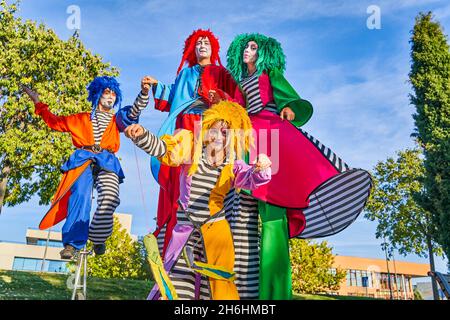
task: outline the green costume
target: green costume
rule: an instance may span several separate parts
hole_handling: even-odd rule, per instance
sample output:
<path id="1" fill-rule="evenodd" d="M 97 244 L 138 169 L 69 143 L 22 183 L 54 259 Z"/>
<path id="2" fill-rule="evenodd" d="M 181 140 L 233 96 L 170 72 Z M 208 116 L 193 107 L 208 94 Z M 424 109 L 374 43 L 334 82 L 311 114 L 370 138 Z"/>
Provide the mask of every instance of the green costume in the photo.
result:
<path id="1" fill-rule="evenodd" d="M 246 106 L 255 134 L 255 148 L 250 152 L 249 161 L 253 162 L 259 153 L 267 153 L 272 162 L 272 178 L 269 183 L 254 190 L 250 193 L 254 201 L 258 201 L 259 214 L 261 221 L 259 283 L 259 298 L 267 300 L 282 299 L 292 299 L 292 280 L 289 251 L 289 239 L 294 237 L 307 239 L 320 238 L 338 233 L 350 225 L 362 211 L 369 196 L 372 184 L 370 174 L 364 170 L 351 168 L 329 149 L 308 133 L 299 128 L 309 120 L 313 112 L 313 107 L 309 102 L 301 98 L 284 77 L 285 59 L 281 46 L 275 39 L 258 34 L 244 34 L 236 37 L 227 53 L 228 69 L 239 82 L 245 97 L 237 91 L 234 99 Z M 251 50 L 249 41 L 257 42 L 256 72 L 251 75 L 247 75 L 247 64 L 243 62 L 243 50 Z M 280 114 L 287 106 L 296 115 L 292 122 L 281 119 Z"/>

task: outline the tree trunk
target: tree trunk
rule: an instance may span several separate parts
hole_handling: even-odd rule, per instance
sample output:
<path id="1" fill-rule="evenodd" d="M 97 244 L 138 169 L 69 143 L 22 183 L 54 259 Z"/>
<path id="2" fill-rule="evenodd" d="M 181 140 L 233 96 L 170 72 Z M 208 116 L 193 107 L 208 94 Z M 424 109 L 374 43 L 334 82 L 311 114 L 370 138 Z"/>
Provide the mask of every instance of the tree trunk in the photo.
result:
<path id="1" fill-rule="evenodd" d="M 0 181 L 0 214 L 1 214 L 3 206 L 4 198 L 6 193 L 7 179 L 10 172 L 10 168 L 8 165 L 4 165 L 6 166 L 2 168 L 2 172 L 1 177 L 2 177 Z"/>
<path id="2" fill-rule="evenodd" d="M 430 235 L 427 235 L 427 245 L 429 254 L 430 268 L 432 272 L 435 272 L 435 264 L 434 260 L 433 247 Z M 432 276 L 431 278 L 432 287 L 433 293 L 433 299 L 436 300 L 440 300 L 439 297 L 437 284 L 434 278 Z"/>

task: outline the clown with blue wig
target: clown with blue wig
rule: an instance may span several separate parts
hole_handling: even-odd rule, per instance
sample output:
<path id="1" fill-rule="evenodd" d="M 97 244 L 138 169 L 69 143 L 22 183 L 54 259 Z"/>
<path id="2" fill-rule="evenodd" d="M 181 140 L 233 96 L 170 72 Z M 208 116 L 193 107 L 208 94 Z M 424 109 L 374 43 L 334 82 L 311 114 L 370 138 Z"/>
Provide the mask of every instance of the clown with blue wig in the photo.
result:
<path id="1" fill-rule="evenodd" d="M 61 168 L 63 175 L 53 199 L 49 210 L 41 221 L 39 226 L 41 230 L 47 229 L 66 219 L 62 229 L 62 240 L 64 247 L 60 254 L 62 259 L 71 259 L 77 250 L 82 249 L 86 245 L 88 238 L 94 245 L 94 252 L 98 255 L 104 254 L 106 249 L 105 242 L 112 232 L 113 226 L 113 213 L 120 203 L 119 194 L 119 185 L 125 177 L 116 154 L 120 146 L 120 133 L 129 125 L 138 123 L 140 112 L 148 105 L 150 84 L 148 77 L 144 77 L 141 82 L 141 90 L 133 105 L 121 108 L 122 96 L 120 85 L 114 77 L 102 76 L 94 79 L 88 86 L 88 99 L 92 105 L 92 112 L 83 112 L 67 116 L 59 116 L 52 113 L 47 104 L 41 102 L 37 93 L 28 88 L 24 87 L 24 91 L 28 94 L 35 104 L 35 114 L 40 116 L 51 129 L 62 132 L 69 132 L 72 137 L 72 141 L 76 149 Z M 90 218 L 92 191 L 94 186 L 97 191 L 97 207 L 91 223 Z M 112 112 L 114 108 L 118 109 L 117 113 Z"/>

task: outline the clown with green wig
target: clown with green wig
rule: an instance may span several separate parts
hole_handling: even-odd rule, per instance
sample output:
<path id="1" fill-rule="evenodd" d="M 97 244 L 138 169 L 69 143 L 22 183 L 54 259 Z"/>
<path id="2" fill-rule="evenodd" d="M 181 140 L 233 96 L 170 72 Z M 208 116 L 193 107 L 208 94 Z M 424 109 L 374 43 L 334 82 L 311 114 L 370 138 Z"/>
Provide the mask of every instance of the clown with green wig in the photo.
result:
<path id="1" fill-rule="evenodd" d="M 362 211 L 370 194 L 372 183 L 369 173 L 365 170 L 351 168 L 328 148 L 300 127 L 307 123 L 313 113 L 313 105 L 301 97 L 284 76 L 285 64 L 285 56 L 279 42 L 272 38 L 259 34 L 243 34 L 236 37 L 231 44 L 227 54 L 227 68 L 240 84 L 242 91 L 236 90 L 235 98 L 241 105 L 245 105 L 255 131 L 255 143 L 248 156 L 248 162 L 253 163 L 259 153 L 267 153 L 272 163 L 272 178 L 270 182 L 254 190 L 241 192 L 240 210 L 235 210 L 235 216 L 230 218 L 236 248 L 235 261 L 236 284 L 241 298 L 254 298 L 259 291 L 259 299 L 292 299 L 292 282 L 289 252 L 289 238 L 315 239 L 333 235 L 348 227 Z M 261 230 L 258 229 L 258 212 L 261 223 Z M 260 238 L 260 246 L 258 251 L 258 238 Z"/>

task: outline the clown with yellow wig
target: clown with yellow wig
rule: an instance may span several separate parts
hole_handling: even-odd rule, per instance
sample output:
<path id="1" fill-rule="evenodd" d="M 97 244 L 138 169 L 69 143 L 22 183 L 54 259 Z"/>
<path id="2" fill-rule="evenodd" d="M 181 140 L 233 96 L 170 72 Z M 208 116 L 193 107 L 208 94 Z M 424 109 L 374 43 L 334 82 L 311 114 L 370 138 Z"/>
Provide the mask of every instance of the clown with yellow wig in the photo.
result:
<path id="1" fill-rule="evenodd" d="M 164 279 L 155 285 L 148 299 L 158 299 L 165 288 L 174 288 L 161 296 L 184 299 L 240 299 L 234 280 L 234 271 L 235 254 L 231 228 L 225 216 L 225 208 L 230 205 L 226 199 L 235 199 L 229 194 L 236 193 L 240 189 L 253 190 L 271 180 L 271 162 L 265 154 L 260 154 L 254 164 L 248 165 L 242 159 L 253 143 L 251 122 L 245 109 L 236 103 L 227 101 L 222 101 L 204 112 L 202 122 L 195 131 L 180 130 L 173 135 L 165 135 L 160 138 L 148 131 L 140 125 L 131 125 L 124 132 L 140 148 L 150 155 L 158 158 L 164 165 L 181 168 L 177 217 L 177 222 L 164 255 L 164 270 L 155 275 L 155 279 Z"/>

